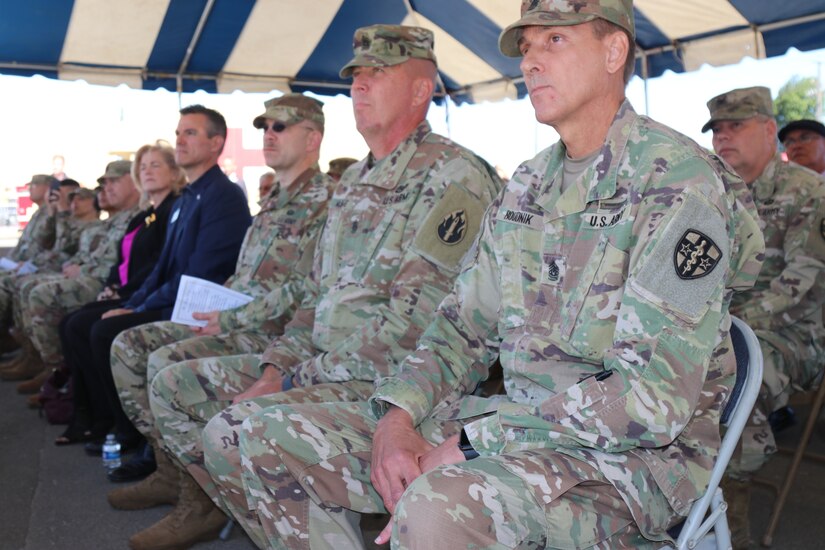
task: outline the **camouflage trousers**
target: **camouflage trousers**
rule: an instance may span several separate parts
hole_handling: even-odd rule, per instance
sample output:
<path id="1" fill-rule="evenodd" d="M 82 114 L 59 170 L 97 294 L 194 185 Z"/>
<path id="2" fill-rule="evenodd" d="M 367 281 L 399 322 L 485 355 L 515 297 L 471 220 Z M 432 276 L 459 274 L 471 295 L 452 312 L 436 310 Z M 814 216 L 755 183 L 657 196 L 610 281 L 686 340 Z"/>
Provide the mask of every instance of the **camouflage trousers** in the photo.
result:
<path id="1" fill-rule="evenodd" d="M 259 546 L 263 546 L 263 539 L 256 516 L 250 514 L 241 481 L 240 455 L 237 448 L 241 423 L 248 416 L 269 406 L 284 403 L 347 401 L 366 399 L 372 392 L 374 384 L 365 382 L 322 385 L 309 388 L 297 388 L 232 405 L 232 398 L 250 387 L 260 377 L 260 356 L 248 354 L 235 356 L 185 361 L 163 369 L 152 381 L 150 396 L 151 407 L 163 444 L 220 508 L 235 518 Z"/>
<path id="2" fill-rule="evenodd" d="M 227 355 L 262 353 L 274 336 L 256 331 L 236 331 L 214 336 L 194 336 L 190 327 L 169 321 L 161 321 L 137 326 L 121 332 L 114 340 L 111 350 L 111 365 L 113 377 L 123 409 L 136 428 L 152 442 L 159 440 L 160 436 L 155 426 L 155 421 L 150 409 L 148 385 L 158 372 L 171 365 L 186 360 Z"/>
<path id="3" fill-rule="evenodd" d="M 6 329 L 11 328 L 12 324 L 12 309 L 15 295 L 17 294 L 15 281 L 19 277 L 15 274 L 10 272 L 2 272 L 0 275 L 0 326 Z"/>
<path id="4" fill-rule="evenodd" d="M 727 469 L 727 474 L 736 480 L 747 481 L 764 466 L 776 451 L 776 443 L 768 418 L 772 412 L 786 405 L 790 396 L 795 392 L 810 388 L 822 371 L 821 359 L 824 354 L 817 339 L 791 329 L 777 332 L 755 331 L 763 354 L 764 366 L 763 382 L 753 410 L 744 429 L 740 441 Z"/>
<path id="5" fill-rule="evenodd" d="M 63 352 L 59 336 L 59 324 L 64 316 L 95 300 L 103 285 L 98 279 L 82 275 L 71 279 L 58 275 L 46 275 L 31 281 L 27 280 L 21 284 L 21 296 L 20 313 L 25 332 L 46 364 L 57 364 L 63 360 Z"/>
<path id="6" fill-rule="evenodd" d="M 642 539 L 629 511 L 616 489 L 593 467 L 547 448 L 489 457 L 481 457 L 455 465 L 439 467 L 422 475 L 409 485 L 395 509 L 391 542 L 393 548 L 563 548 L 657 548 L 662 546 Z M 358 522 L 360 513 L 386 512 L 381 499 L 370 483 L 371 444 L 376 422 L 365 402 L 314 405 L 282 405 L 268 408 L 244 420 L 240 443 L 244 487 L 251 507 L 257 512 L 269 548 L 364 548 Z M 435 445 L 462 428 L 458 421 L 429 418 L 418 427 L 423 437 Z"/>

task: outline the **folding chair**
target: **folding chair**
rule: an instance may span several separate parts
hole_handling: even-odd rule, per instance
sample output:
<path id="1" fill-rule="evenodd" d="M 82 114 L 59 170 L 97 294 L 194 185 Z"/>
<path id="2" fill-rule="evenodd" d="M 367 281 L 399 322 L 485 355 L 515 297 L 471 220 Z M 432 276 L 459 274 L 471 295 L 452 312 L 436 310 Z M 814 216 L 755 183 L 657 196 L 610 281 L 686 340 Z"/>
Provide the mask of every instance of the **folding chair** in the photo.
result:
<path id="1" fill-rule="evenodd" d="M 825 399 L 825 380 L 823 380 L 816 391 L 809 391 L 796 395 L 791 399 L 810 403 L 812 402 L 803 432 L 795 450 L 780 447 L 779 451 L 794 456 L 781 485 L 762 479 L 756 480 L 762 485 L 766 485 L 774 490 L 778 495 L 775 501 L 767 529 L 762 538 L 762 545 L 768 547 L 772 546 L 774 533 L 778 525 L 781 514 L 803 458 L 814 460 L 820 462 L 825 462 L 825 456 L 807 451 L 807 447 L 816 424 Z"/>
<path id="2" fill-rule="evenodd" d="M 754 333 L 746 324 L 737 318 L 731 316 L 732 322 L 730 333 L 736 358 L 737 370 L 736 381 L 727 404 L 720 419 L 720 424 L 727 428 L 722 440 L 718 456 L 714 465 L 707 490 L 703 496 L 693 504 L 687 518 L 681 525 L 681 530 L 677 539 L 678 550 L 695 549 L 706 550 L 715 549 L 726 550 L 731 548 L 730 534 L 726 514 L 727 505 L 719 485 L 757 398 L 762 380 L 763 360 L 760 346 Z"/>

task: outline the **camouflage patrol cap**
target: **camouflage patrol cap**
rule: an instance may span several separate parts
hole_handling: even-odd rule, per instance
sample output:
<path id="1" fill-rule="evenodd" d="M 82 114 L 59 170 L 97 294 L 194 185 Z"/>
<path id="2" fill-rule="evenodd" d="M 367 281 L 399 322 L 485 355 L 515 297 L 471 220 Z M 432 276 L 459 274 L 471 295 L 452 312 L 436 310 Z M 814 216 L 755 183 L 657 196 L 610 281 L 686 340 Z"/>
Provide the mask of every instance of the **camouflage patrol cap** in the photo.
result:
<path id="1" fill-rule="evenodd" d="M 312 121 L 318 124 L 323 131 L 325 120 L 322 101 L 297 93 L 290 93 L 277 98 L 271 99 L 265 102 L 265 112 L 253 119 L 253 127 L 260 129 L 266 127 L 266 119 L 276 120 L 288 126 L 293 125 L 304 120 Z"/>
<path id="2" fill-rule="evenodd" d="M 335 175 L 340 177 L 347 168 L 351 165 L 357 162 L 357 159 L 352 158 L 348 157 L 341 157 L 329 161 L 329 166 L 327 174 L 331 176 Z"/>
<path id="3" fill-rule="evenodd" d="M 598 19 L 602 19 L 612 23 L 626 30 L 635 38 L 635 29 L 632 0 L 522 0 L 521 7 L 521 18 L 506 28 L 499 37 L 499 49 L 505 55 L 511 57 L 520 57 L 521 53 L 518 46 L 524 27 L 537 26 L 568 26 L 581 24 Z"/>
<path id="4" fill-rule="evenodd" d="M 773 118 L 773 106 L 770 89 L 758 86 L 747 88 L 735 89 L 717 96 L 707 102 L 711 118 L 702 128 L 702 132 L 708 131 L 715 122 L 722 120 L 731 120 L 736 121 L 745 120 L 761 114 Z"/>
<path id="5" fill-rule="evenodd" d="M 69 193 L 68 197 L 70 201 L 76 197 L 80 198 L 93 199 L 95 198 L 95 191 L 88 188 L 81 187 L 74 190 Z"/>
<path id="6" fill-rule="evenodd" d="M 128 174 L 131 174 L 132 162 L 127 160 L 118 160 L 109 163 L 106 168 L 105 173 L 97 179 L 98 184 L 103 184 L 106 179 L 116 179 Z"/>
<path id="7" fill-rule="evenodd" d="M 395 25 L 374 25 L 356 30 L 353 41 L 354 58 L 341 69 L 340 74 L 341 78 L 349 78 L 352 74 L 354 68 L 363 66 L 374 67 L 381 67 L 398 65 L 412 58 L 429 60 L 437 65 L 436 59 L 433 48 L 434 44 L 434 35 L 430 30 L 418 27 Z"/>
<path id="8" fill-rule="evenodd" d="M 30 181 L 27 185 L 40 184 L 52 186 L 50 185 L 57 180 L 53 176 L 44 174 L 37 174 L 33 175 Z"/>

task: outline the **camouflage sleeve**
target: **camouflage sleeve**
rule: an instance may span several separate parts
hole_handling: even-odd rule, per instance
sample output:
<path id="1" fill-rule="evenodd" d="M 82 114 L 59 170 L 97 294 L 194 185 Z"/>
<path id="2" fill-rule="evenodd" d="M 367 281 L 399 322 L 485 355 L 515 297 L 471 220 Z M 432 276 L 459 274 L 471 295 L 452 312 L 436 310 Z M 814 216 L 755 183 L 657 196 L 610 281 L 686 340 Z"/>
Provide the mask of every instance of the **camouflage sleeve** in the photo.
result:
<path id="1" fill-rule="evenodd" d="M 303 386 L 325 382 L 356 380 L 372 380 L 394 372 L 399 362 L 411 352 L 443 298 L 451 289 L 467 252 L 477 237 L 484 211 L 498 190 L 498 184 L 481 164 L 457 159 L 442 168 L 425 189 L 411 212 L 404 231 L 412 234 L 411 243 L 397 260 L 398 269 L 390 287 L 389 300 L 372 309 L 364 324 L 330 350 L 315 357 L 295 372 L 296 383 Z"/>
<path id="2" fill-rule="evenodd" d="M 68 212 L 62 212 L 57 214 L 56 219 L 56 239 L 52 249 L 41 253 L 34 261 L 38 268 L 45 269 L 59 270 L 63 263 L 73 256 L 78 251 L 78 245 L 80 229 L 80 225 L 76 223 Z"/>
<path id="3" fill-rule="evenodd" d="M 111 221 L 104 222 L 105 234 L 99 242 L 91 248 L 87 260 L 81 267 L 81 274 L 104 282 L 109 274 L 112 265 L 116 264 L 118 259 L 118 250 L 127 226 L 133 215 L 137 213 L 136 208 L 125 212 L 118 213 L 116 218 L 111 218 Z"/>
<path id="4" fill-rule="evenodd" d="M 823 222 L 825 218 L 825 201 L 821 198 L 805 196 L 789 221 L 783 244 L 785 267 L 782 272 L 771 281 L 767 288 L 747 292 L 747 298 L 730 310 L 755 330 L 772 330 L 784 328 L 810 316 L 825 305 L 825 292 L 822 274 L 825 269 L 825 234 Z"/>
<path id="5" fill-rule="evenodd" d="M 372 410 L 376 417 L 382 417 L 389 405 L 401 407 L 411 415 L 416 425 L 422 421 L 436 404 L 454 389 L 463 389 L 462 394 L 470 393 L 477 384 L 486 377 L 488 368 L 498 356 L 499 350 L 497 319 L 501 300 L 499 280 L 500 273 L 491 242 L 491 222 L 498 211 L 499 199 L 486 212 L 479 237 L 473 252 L 475 256 L 456 280 L 452 292 L 446 296 L 440 305 L 434 319 L 418 342 L 418 348 L 401 363 L 398 376 L 382 378 L 370 400 Z"/>
<path id="6" fill-rule="evenodd" d="M 301 303 L 304 294 L 305 280 L 308 277 L 319 235 L 323 226 L 324 218 L 323 215 L 313 226 L 307 230 L 297 247 L 300 257 L 293 267 L 292 271 L 283 284 L 272 289 L 265 295 L 240 308 L 224 311 L 219 314 L 219 320 L 222 331 L 227 332 L 231 330 L 253 327 L 259 327 L 269 320 L 280 320 L 285 323 L 294 313 L 297 305 Z"/>
<path id="7" fill-rule="evenodd" d="M 284 334 L 277 338 L 270 344 L 262 355 L 261 366 L 273 365 L 285 376 L 290 376 L 295 366 L 314 357 L 319 351 L 315 346 L 312 340 L 312 335 L 315 318 L 315 310 L 319 295 L 319 284 L 318 279 L 322 258 L 322 249 L 316 248 L 313 254 L 312 269 L 309 275 L 301 281 L 301 301 L 299 307 L 285 328 Z M 318 241 L 321 242 L 321 234 Z"/>
<path id="8" fill-rule="evenodd" d="M 60 214 L 51 215 L 46 212 L 46 207 L 44 206 L 44 215 L 33 234 L 38 249 L 42 251 L 51 250 L 54 246 L 56 241 L 57 225 L 57 216 Z"/>

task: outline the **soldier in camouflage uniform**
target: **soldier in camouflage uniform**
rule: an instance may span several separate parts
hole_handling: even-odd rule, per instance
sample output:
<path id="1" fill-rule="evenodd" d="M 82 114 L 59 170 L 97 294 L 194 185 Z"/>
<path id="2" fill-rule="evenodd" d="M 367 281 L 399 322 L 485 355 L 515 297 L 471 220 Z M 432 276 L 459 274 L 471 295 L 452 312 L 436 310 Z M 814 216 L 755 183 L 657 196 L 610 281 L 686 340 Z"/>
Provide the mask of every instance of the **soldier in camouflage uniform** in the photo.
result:
<path id="1" fill-rule="evenodd" d="M 50 272 L 60 272 L 64 264 L 78 251 L 80 235 L 86 224 L 99 220 L 99 212 L 93 205 L 94 193 L 91 189 L 82 188 L 73 180 L 64 180 L 61 184 L 61 198 L 55 203 L 50 203 L 49 232 L 54 234 L 54 244 L 50 249 L 40 253 L 32 262 L 38 269 L 37 273 Z M 74 186 L 65 186 L 69 182 L 74 182 Z M 66 195 L 64 200 L 63 193 Z"/>
<path id="2" fill-rule="evenodd" d="M 131 161 L 120 161 L 109 163 L 104 174 L 98 181 L 104 184 L 111 216 L 98 225 L 90 226 L 83 232 L 79 251 L 70 264 L 63 267 L 61 274 L 47 274 L 27 279 L 20 284 L 18 298 L 14 309 L 16 325 L 19 331 L 30 339 L 33 358 L 23 362 L 15 373 L 25 370 L 33 376 L 60 364 L 62 360 L 62 351 L 58 331 L 58 325 L 63 316 L 94 300 L 100 291 L 112 265 L 116 262 L 119 243 L 129 222 L 139 210 L 138 205 L 140 194 L 132 179 L 131 172 Z"/>
<path id="3" fill-rule="evenodd" d="M 453 281 L 478 232 L 483 213 L 501 186 L 492 168 L 469 151 L 432 132 L 425 119 L 437 76 L 432 33 L 422 28 L 379 25 L 355 32 L 355 57 L 341 72 L 342 77 L 353 77 L 352 94 L 356 125 L 370 148 L 369 156 L 346 170 L 330 204 L 328 219 L 316 252 L 304 300 L 283 336 L 273 342 L 261 357 L 252 355 L 184 362 L 161 371 L 152 383 L 151 401 L 157 424 L 167 445 L 209 495 L 240 522 L 258 544 L 264 543 L 257 519 L 249 513 L 240 483 L 240 459 L 237 449 L 238 430 L 244 417 L 268 404 L 282 402 L 360 401 L 370 396 L 374 380 L 389 373 L 395 363 L 409 353 Z"/>
<path id="4" fill-rule="evenodd" d="M 15 247 L 6 258 L 21 264 L 27 261 L 32 261 L 47 250 L 40 245 L 44 240 L 48 240 L 46 234 L 50 228 L 48 224 L 48 212 L 46 206 L 47 195 L 54 179 L 52 176 L 38 174 L 33 176 L 28 184 L 30 197 L 33 203 L 38 207 L 24 229 Z M 0 323 L 4 339 L 8 336 L 7 331 L 12 325 L 11 309 L 14 292 L 14 282 L 17 276 L 16 272 L 5 271 L 0 273 Z M 7 351 L 14 347 L 11 342 L 4 340 L 0 351 Z"/>
<path id="5" fill-rule="evenodd" d="M 825 350 L 825 329 L 822 322 L 822 309 L 825 304 L 825 288 L 822 277 L 825 266 L 825 204 L 823 200 L 825 181 L 821 176 L 796 164 L 783 162 L 777 151 L 776 130 L 770 91 L 764 86 L 733 90 L 708 101 L 711 117 L 702 131 L 712 130 L 714 148 L 734 169 L 751 189 L 759 214 L 759 224 L 765 238 L 766 254 L 764 265 L 753 289 L 735 296 L 731 306 L 731 313 L 739 317 L 753 328 L 759 340 L 764 359 L 763 387 L 752 415 L 743 433 L 741 445 L 730 464 L 724 488 L 730 507 L 729 515 L 736 548 L 747 548 L 749 537 L 747 516 L 751 478 L 776 450 L 773 432 L 768 420 L 772 413 L 787 404 L 789 395 L 796 389 L 808 387 L 821 371 L 821 359 Z"/>
<path id="6" fill-rule="evenodd" d="M 177 502 L 180 490 L 179 471 L 157 447 L 159 438 L 149 406 L 147 384 L 160 369 L 187 359 L 247 353 L 261 353 L 274 338 L 280 335 L 300 302 L 301 280 L 309 273 L 316 241 L 325 221 L 327 206 L 335 183 L 319 170 L 318 162 L 325 121 L 321 102 L 300 94 L 288 94 L 265 102 L 265 113 L 254 119 L 253 126 L 263 130 L 263 147 L 266 164 L 277 171 L 276 186 L 262 202 L 262 208 L 246 235 L 234 273 L 224 286 L 255 298 L 250 304 L 230 310 L 209 312 L 196 316 L 209 324 L 196 329 L 169 321 L 151 323 L 124 330 L 114 341 L 111 352 L 112 372 L 124 411 L 155 448 L 158 469 L 141 483 L 111 492 L 107 499 L 117 509 L 139 509 L 167 502 Z M 210 530 L 211 525 L 191 521 L 186 530 L 164 531 L 170 520 L 164 520 L 135 537 L 141 540 L 152 539 L 154 544 L 173 536 L 176 543 Z M 179 507 L 169 517 L 176 518 L 185 508 Z M 218 513 L 219 526 L 226 522 L 224 516 Z"/>
<path id="7" fill-rule="evenodd" d="M 389 510 L 395 517 L 375 542 L 399 548 L 656 548 L 671 539 L 667 532 L 705 490 L 719 444 L 719 417 L 735 374 L 727 308 L 733 291 L 754 284 L 763 245 L 743 183 L 718 159 L 675 131 L 636 114 L 624 96 L 624 84 L 632 73 L 634 28 L 631 1 L 524 0 L 521 19 L 503 31 L 499 46 L 506 56 L 523 56 L 521 66 L 538 121 L 554 126 L 562 140 L 519 167 L 503 193 L 487 211 L 473 262 L 462 272 L 412 354 L 384 375 L 368 403 L 276 406 L 254 415 L 243 423 L 240 445 L 246 493 L 262 524 L 270 548 L 362 548 L 357 514 Z M 503 366 L 506 395 L 488 399 L 466 395 L 483 380 L 497 357 Z"/>

